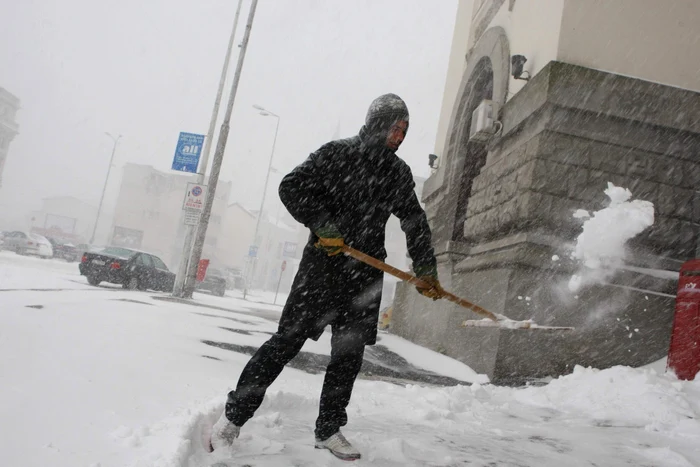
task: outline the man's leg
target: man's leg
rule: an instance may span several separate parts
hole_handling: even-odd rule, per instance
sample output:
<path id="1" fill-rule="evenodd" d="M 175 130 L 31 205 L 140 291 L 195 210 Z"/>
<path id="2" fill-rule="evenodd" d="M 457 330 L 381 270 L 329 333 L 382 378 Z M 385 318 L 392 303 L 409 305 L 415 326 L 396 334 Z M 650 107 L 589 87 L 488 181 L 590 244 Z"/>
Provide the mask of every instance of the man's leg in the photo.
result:
<path id="1" fill-rule="evenodd" d="M 300 351 L 306 339 L 302 337 L 292 337 L 276 334 L 261 346 L 245 367 L 240 376 L 236 390 L 229 393 L 225 411 L 226 418 L 237 426 L 241 426 L 251 418 L 262 403 L 266 390 L 280 374 L 286 364 L 294 358 Z"/>
<path id="2" fill-rule="evenodd" d="M 321 395 L 319 416 L 317 420 L 315 434 L 317 439 L 325 440 L 336 433 L 343 426 L 347 423 L 347 417 L 346 408 L 350 400 L 355 380 L 362 366 L 365 345 L 361 335 L 353 332 L 343 332 L 343 326 L 333 325 L 331 359 L 327 369 Z"/>

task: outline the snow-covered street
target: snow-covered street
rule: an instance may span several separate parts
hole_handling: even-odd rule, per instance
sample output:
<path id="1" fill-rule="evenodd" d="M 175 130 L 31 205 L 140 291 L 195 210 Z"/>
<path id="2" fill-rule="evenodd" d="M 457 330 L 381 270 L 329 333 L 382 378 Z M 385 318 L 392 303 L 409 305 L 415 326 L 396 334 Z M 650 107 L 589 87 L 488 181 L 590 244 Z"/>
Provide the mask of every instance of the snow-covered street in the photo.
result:
<path id="1" fill-rule="evenodd" d="M 127 291 L 114 287 L 89 287 L 74 263 L 20 257 L 12 253 L 0 252 L 0 465 L 11 467 L 48 466 L 176 466 L 243 465 L 266 466 L 325 466 L 345 463 L 313 448 L 313 428 L 323 373 L 287 368 L 273 385 L 257 415 L 244 428 L 232 452 L 207 453 L 201 440 L 223 406 L 225 397 L 249 356 L 232 350 L 256 348 L 277 328 L 273 318 L 281 307 L 248 302 L 234 297 L 221 298 L 197 294 L 194 300 L 209 306 L 199 307 L 163 300 L 168 295 Z M 344 431 L 364 454 L 358 465 L 387 466 L 487 466 L 700 466 L 700 382 L 683 382 L 649 369 L 618 367 L 602 371 L 581 368 L 546 385 L 523 388 L 496 387 L 461 363 L 384 333 L 378 343 L 414 367 L 473 384 L 446 387 L 360 378 L 349 407 L 350 421 Z M 318 342 L 308 342 L 302 352 L 324 355 L 330 350 L 328 333 Z"/>

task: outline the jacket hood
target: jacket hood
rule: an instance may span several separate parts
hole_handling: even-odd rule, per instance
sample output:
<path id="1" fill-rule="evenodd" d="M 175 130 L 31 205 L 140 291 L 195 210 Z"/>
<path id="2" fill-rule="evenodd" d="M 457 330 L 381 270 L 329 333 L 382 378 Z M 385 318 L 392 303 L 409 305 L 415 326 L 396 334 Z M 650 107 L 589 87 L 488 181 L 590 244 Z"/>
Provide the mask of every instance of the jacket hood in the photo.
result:
<path id="1" fill-rule="evenodd" d="M 372 147 L 384 147 L 389 130 L 395 123 L 402 120 L 409 122 L 409 114 L 408 109 L 404 101 L 396 94 L 389 93 L 376 98 L 370 105 L 365 120 L 365 124 L 360 131 L 360 136 L 365 146 Z"/>

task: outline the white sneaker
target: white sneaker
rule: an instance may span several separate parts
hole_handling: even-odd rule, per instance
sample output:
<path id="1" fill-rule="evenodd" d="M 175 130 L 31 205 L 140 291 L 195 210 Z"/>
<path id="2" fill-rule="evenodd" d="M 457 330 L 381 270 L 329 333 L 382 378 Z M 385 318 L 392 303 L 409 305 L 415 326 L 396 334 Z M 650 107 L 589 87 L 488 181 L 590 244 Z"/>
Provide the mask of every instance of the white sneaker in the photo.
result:
<path id="1" fill-rule="evenodd" d="M 316 439 L 315 448 L 320 449 L 327 449 L 335 456 L 343 460 L 354 460 L 362 458 L 360 452 L 352 446 L 352 445 L 344 436 L 340 431 L 339 431 L 327 439 L 322 441 L 323 440 Z"/>
<path id="2" fill-rule="evenodd" d="M 214 425 L 212 429 L 211 444 L 213 450 L 231 446 L 240 433 L 240 427 L 235 425 L 226 418 L 225 413 L 223 413 L 219 419 Z"/>

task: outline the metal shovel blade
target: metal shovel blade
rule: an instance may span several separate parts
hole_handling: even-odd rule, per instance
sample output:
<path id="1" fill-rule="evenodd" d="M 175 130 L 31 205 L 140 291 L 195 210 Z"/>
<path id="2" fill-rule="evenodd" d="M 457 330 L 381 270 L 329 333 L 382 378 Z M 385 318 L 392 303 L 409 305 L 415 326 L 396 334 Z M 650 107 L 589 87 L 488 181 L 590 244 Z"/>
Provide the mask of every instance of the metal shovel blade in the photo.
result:
<path id="1" fill-rule="evenodd" d="M 505 329 L 521 329 L 544 330 L 554 330 L 558 331 L 563 330 L 573 330 L 576 328 L 561 326 L 547 326 L 539 325 L 530 320 L 525 321 L 503 320 L 494 321 L 490 319 L 484 319 L 480 320 L 464 320 L 461 327 L 489 327 Z"/>

